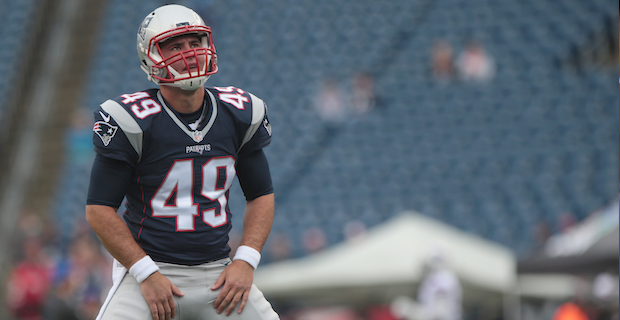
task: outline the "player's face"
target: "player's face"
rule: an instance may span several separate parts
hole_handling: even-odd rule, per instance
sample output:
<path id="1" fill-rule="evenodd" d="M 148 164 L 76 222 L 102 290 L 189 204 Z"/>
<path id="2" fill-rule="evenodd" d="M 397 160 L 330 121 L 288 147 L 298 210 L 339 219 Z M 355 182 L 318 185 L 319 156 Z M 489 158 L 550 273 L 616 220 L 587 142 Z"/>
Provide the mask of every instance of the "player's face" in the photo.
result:
<path id="1" fill-rule="evenodd" d="M 203 48 L 202 43 L 197 35 L 188 35 L 182 35 L 165 41 L 160 44 L 161 54 L 164 59 L 169 58 L 182 52 L 184 59 L 176 58 L 172 60 L 179 60 L 171 64 L 171 67 L 181 74 L 191 73 L 194 74 L 198 73 L 204 66 L 206 62 L 206 55 L 200 51 L 197 52 L 191 49 Z"/>

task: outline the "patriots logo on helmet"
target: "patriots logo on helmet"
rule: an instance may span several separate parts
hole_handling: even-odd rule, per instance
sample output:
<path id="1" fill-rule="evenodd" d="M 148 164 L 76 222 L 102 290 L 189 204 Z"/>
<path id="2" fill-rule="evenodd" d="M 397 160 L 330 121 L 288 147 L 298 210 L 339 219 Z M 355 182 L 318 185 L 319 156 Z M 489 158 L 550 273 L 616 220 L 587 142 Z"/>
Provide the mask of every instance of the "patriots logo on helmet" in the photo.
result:
<path id="1" fill-rule="evenodd" d="M 146 30 L 148 27 L 150 23 L 150 22 L 153 18 L 153 16 L 149 15 L 151 16 L 147 16 L 141 25 L 139 30 L 138 34 L 142 39 L 144 41 L 146 34 Z"/>
<path id="2" fill-rule="evenodd" d="M 94 125 L 93 131 L 100 137 L 102 141 L 105 146 L 108 146 L 110 142 L 115 135 L 118 129 L 118 127 L 117 126 L 113 126 L 106 122 L 101 121 L 97 121 Z"/>

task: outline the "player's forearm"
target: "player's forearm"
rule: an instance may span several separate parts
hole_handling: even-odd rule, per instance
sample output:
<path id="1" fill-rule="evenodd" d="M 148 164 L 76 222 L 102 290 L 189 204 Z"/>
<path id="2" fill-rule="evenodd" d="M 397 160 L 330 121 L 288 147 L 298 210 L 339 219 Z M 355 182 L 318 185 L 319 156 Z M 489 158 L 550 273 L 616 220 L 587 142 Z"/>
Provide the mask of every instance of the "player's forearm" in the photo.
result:
<path id="1" fill-rule="evenodd" d="M 86 217 L 87 221 L 102 243 L 112 256 L 128 269 L 136 262 L 145 256 L 146 254 L 134 240 L 129 229 L 112 207 L 99 205 L 86 205 Z"/>
<path id="2" fill-rule="evenodd" d="M 262 196 L 247 202 L 243 222 L 243 234 L 241 244 L 254 248 L 260 252 L 262 249 L 270 233 L 274 217 L 274 193 Z"/>

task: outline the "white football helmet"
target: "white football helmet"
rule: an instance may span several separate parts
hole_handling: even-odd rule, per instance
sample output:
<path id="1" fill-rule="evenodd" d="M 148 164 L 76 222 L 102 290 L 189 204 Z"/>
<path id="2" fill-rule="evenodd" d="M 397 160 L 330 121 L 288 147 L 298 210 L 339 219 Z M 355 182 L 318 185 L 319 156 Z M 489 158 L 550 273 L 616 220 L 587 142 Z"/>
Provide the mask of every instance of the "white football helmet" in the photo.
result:
<path id="1" fill-rule="evenodd" d="M 178 87 L 185 90 L 195 90 L 203 86 L 209 77 L 218 71 L 216 51 L 212 41 L 211 30 L 197 13 L 190 9 L 180 5 L 167 5 L 158 8 L 146 16 L 139 28 L 137 36 L 137 49 L 139 58 L 141 62 L 141 67 L 146 74 L 148 79 L 158 85 L 164 85 Z M 201 40 L 203 47 L 185 50 L 163 60 L 160 43 L 171 38 L 186 34 L 197 34 Z M 181 60 L 187 64 L 186 58 L 194 57 L 198 61 L 205 61 L 207 62 L 196 71 L 189 71 L 185 73 L 179 73 L 170 65 Z"/>

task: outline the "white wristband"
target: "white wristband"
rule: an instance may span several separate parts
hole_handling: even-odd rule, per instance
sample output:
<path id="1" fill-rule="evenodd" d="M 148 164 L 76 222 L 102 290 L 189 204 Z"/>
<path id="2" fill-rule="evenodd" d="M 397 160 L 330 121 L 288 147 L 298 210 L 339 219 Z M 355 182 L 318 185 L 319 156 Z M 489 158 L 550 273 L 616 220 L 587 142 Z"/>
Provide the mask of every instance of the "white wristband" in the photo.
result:
<path id="1" fill-rule="evenodd" d="M 242 260 L 246 262 L 251 265 L 254 269 L 256 269 L 261 258 L 261 254 L 256 250 L 255 249 L 248 246 L 242 245 L 237 248 L 237 249 L 236 253 L 233 259 L 234 260 Z"/>
<path id="2" fill-rule="evenodd" d="M 159 270 L 159 267 L 155 263 L 150 257 L 147 255 L 135 263 L 130 267 L 129 272 L 137 281 L 138 283 L 142 283 L 147 277 Z"/>

